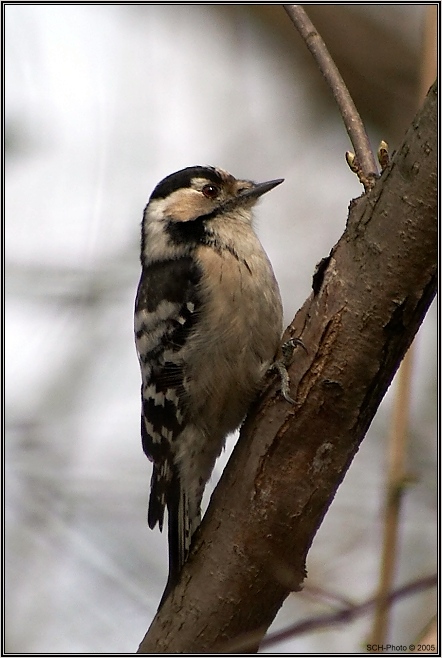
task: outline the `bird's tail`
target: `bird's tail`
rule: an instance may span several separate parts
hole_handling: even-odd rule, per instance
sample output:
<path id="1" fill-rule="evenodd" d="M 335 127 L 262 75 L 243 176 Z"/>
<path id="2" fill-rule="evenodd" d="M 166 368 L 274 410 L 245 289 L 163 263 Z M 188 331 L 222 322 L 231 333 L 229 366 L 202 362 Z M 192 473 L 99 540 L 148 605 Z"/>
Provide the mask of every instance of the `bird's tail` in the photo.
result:
<path id="1" fill-rule="evenodd" d="M 200 496 L 192 497 L 186 492 L 178 475 L 174 475 L 172 482 L 168 491 L 167 507 L 168 511 L 168 533 L 169 555 L 169 570 L 167 583 L 158 608 L 160 608 L 178 581 L 183 566 L 188 556 L 193 536 L 200 523 L 201 518 L 200 511 Z"/>

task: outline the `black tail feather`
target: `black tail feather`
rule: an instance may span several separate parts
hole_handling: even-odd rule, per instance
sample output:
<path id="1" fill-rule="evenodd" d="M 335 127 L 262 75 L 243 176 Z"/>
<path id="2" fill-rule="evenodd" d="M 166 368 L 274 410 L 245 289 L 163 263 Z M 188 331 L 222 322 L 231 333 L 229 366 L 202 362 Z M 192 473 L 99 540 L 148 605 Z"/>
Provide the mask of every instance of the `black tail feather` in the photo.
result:
<path id="1" fill-rule="evenodd" d="M 182 568 L 187 557 L 190 541 L 189 534 L 187 530 L 188 524 L 188 513 L 189 513 L 186 495 L 181 486 L 180 478 L 175 474 L 170 485 L 169 484 L 167 505 L 168 513 L 168 533 L 169 555 L 169 570 L 167 583 L 159 605 L 161 607 L 169 594 L 177 584 Z"/>

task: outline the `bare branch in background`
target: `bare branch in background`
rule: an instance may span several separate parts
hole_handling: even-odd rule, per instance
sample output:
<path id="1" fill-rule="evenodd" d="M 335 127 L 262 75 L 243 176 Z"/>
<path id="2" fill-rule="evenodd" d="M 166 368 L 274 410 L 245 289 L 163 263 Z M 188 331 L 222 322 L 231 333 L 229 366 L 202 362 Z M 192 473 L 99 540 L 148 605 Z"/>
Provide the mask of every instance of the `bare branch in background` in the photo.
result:
<path id="1" fill-rule="evenodd" d="M 291 625 L 283 630 L 270 634 L 263 639 L 259 649 L 268 648 L 280 642 L 288 640 L 303 634 L 320 630 L 343 623 L 348 623 L 371 611 L 377 603 L 378 597 L 373 597 L 361 603 L 347 604 L 336 610 L 309 618 Z M 406 597 L 437 586 L 437 574 L 418 579 L 403 586 L 390 593 L 387 598 L 390 605 Z M 225 652 L 234 653 L 248 647 L 255 638 L 249 636 L 238 638 L 225 647 Z"/>
<path id="2" fill-rule="evenodd" d="M 382 652 L 381 647 L 388 642 L 390 620 L 391 616 L 389 594 L 393 586 L 399 559 L 399 539 L 401 515 L 404 500 L 404 496 L 411 479 L 407 472 L 407 463 L 410 405 L 412 397 L 412 376 L 413 344 L 406 355 L 398 372 L 396 393 L 388 445 L 388 472 L 385 490 L 382 549 L 377 597 L 371 639 L 372 646 L 379 647 L 374 652 Z M 437 8 L 431 6 L 427 8 L 422 48 L 423 53 L 420 92 L 416 105 L 423 101 L 428 88 L 437 75 L 437 60 L 436 56 L 437 42 Z"/>
<path id="3" fill-rule="evenodd" d="M 331 89 L 344 121 L 345 126 L 355 151 L 356 158 L 361 172 L 360 179 L 366 191 L 372 187 L 377 176 L 378 169 L 375 160 L 364 126 L 343 79 L 329 53 L 325 44 L 301 5 L 284 5 L 284 9 L 299 32 L 316 61 L 324 77 Z"/>
<path id="4" fill-rule="evenodd" d="M 412 347 L 407 353 L 401 365 L 398 375 L 398 382 L 388 445 L 388 479 L 386 487 L 384 507 L 382 551 L 378 590 L 376 601 L 374 621 L 371 640 L 372 644 L 382 645 L 387 642 L 390 611 L 390 592 L 394 583 L 399 550 L 398 544 L 399 540 L 400 514 L 403 502 L 403 495 L 411 480 L 406 471 L 406 460 L 411 389 Z"/>

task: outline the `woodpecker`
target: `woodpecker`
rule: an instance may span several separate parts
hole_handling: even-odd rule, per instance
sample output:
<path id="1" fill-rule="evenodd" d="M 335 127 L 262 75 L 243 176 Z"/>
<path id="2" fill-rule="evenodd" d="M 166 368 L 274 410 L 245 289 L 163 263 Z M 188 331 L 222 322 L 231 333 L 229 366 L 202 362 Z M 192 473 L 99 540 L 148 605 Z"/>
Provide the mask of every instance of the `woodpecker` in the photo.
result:
<path id="1" fill-rule="evenodd" d="M 169 175 L 156 186 L 144 211 L 141 234 L 141 275 L 135 303 L 135 338 L 142 379 L 141 433 L 143 450 L 153 465 L 148 513 L 149 528 L 163 528 L 165 508 L 168 516 L 169 576 L 160 606 L 176 583 L 189 551 L 192 539 L 201 519 L 201 501 L 205 487 L 228 434 L 238 428 L 262 385 L 264 376 L 275 360 L 282 334 L 282 305 L 279 289 L 269 260 L 253 228 L 252 209 L 261 196 L 284 181 L 279 179 L 257 184 L 248 180 L 238 180 L 223 169 L 206 166 L 192 166 Z"/>

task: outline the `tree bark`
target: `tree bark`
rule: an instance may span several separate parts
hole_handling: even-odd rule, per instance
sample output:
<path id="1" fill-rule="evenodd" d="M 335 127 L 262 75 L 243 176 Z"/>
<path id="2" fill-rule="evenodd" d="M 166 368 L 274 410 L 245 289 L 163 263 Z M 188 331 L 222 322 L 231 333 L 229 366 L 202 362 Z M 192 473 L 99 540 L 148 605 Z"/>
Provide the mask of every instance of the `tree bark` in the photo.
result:
<path id="1" fill-rule="evenodd" d="M 281 398 L 275 381 L 248 415 L 237 445 L 215 491 L 178 585 L 156 616 L 139 649 L 139 653 L 203 653 L 254 652 L 289 592 L 299 590 L 306 574 L 305 560 L 314 536 L 374 416 L 379 405 L 436 292 L 437 264 L 437 95 L 435 84 L 407 133 L 402 146 L 371 192 L 351 202 L 346 230 L 327 258 L 320 262 L 313 279 L 313 291 L 286 332 L 286 337 L 300 337 L 308 351 L 296 348 L 290 370 L 293 407 Z"/>

